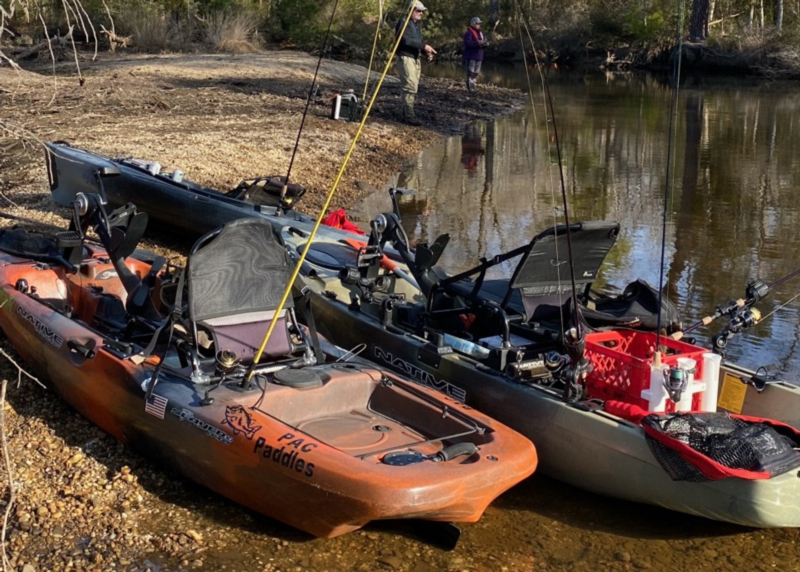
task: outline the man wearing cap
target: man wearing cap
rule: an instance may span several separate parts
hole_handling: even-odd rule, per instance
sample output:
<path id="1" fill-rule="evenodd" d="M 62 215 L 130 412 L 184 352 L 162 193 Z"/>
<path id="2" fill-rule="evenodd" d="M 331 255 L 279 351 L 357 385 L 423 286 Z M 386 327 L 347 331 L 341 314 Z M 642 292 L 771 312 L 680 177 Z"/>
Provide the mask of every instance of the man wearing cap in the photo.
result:
<path id="1" fill-rule="evenodd" d="M 397 71 L 401 84 L 403 107 L 403 120 L 408 124 L 417 126 L 422 124 L 416 117 L 414 109 L 415 100 L 418 89 L 421 72 L 420 54 L 424 53 L 430 62 L 436 52 L 432 47 L 423 42 L 420 21 L 423 14 L 427 9 L 421 1 L 415 1 L 410 19 L 404 31 L 403 26 L 407 17 L 400 18 L 396 26 L 396 38 L 403 32 L 397 51 Z"/>
<path id="2" fill-rule="evenodd" d="M 471 20 L 463 39 L 464 41 L 464 48 L 463 55 L 466 73 L 466 83 L 468 91 L 473 92 L 477 86 L 477 81 L 484 57 L 484 52 L 485 38 L 481 30 L 481 26 L 482 22 L 480 18 L 474 16 Z"/>

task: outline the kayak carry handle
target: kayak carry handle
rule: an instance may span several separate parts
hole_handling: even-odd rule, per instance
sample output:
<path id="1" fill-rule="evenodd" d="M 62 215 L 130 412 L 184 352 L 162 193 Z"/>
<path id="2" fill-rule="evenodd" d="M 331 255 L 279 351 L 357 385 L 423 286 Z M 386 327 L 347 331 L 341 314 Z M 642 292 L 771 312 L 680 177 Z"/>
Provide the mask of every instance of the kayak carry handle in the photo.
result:
<path id="1" fill-rule="evenodd" d="M 460 456 L 471 456 L 477 453 L 478 449 L 476 445 L 469 442 L 462 442 L 450 446 L 435 454 L 432 459 L 436 462 L 446 462 L 451 460 Z"/>

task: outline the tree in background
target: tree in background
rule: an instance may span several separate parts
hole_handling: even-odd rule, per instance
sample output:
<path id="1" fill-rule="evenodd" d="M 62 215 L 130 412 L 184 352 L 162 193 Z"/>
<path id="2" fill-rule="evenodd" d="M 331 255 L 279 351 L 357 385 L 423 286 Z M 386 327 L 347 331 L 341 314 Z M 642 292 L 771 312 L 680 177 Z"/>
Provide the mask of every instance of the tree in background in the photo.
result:
<path id="1" fill-rule="evenodd" d="M 692 12 L 690 20 L 690 40 L 693 42 L 702 42 L 707 38 L 708 34 L 709 12 L 709 0 L 694 0 L 692 4 Z"/>
<path id="2" fill-rule="evenodd" d="M 129 46 L 146 51 L 178 51 L 188 49 L 232 50 L 258 46 L 258 40 L 301 48 L 318 47 L 326 31 L 336 0 L 0 0 L 0 55 L 0 61 L 35 55 L 47 36 L 57 42 L 71 44 L 72 38 L 64 39 L 72 27 L 76 42 L 98 38 L 101 50 L 112 43 L 109 31 L 124 39 L 130 38 Z M 484 19 L 493 36 L 494 53 L 510 57 L 519 56 L 520 7 L 526 11 L 532 26 L 531 31 L 539 53 L 558 58 L 560 62 L 622 49 L 652 59 L 673 49 L 679 5 L 673 0 L 429 0 L 424 26 L 431 43 L 456 58 L 465 26 L 473 16 Z M 747 52 L 753 62 L 774 61 L 773 54 L 780 52 L 784 61 L 791 61 L 800 35 L 800 11 L 796 2 L 785 9 L 785 0 L 692 0 L 684 26 L 689 38 L 722 53 Z M 385 55 L 392 43 L 394 24 L 407 10 L 408 0 L 339 0 L 332 26 L 332 44 L 337 55 L 368 58 L 375 33 L 379 32 L 381 53 Z"/>

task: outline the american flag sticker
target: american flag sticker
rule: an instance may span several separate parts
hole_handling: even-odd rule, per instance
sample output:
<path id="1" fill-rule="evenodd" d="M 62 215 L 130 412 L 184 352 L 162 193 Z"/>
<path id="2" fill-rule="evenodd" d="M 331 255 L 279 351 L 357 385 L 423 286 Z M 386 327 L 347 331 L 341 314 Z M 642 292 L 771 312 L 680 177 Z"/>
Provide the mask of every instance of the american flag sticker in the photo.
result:
<path id="1" fill-rule="evenodd" d="M 160 395 L 152 394 L 150 398 L 146 401 L 145 408 L 146 412 L 159 418 L 164 420 L 168 400 Z"/>

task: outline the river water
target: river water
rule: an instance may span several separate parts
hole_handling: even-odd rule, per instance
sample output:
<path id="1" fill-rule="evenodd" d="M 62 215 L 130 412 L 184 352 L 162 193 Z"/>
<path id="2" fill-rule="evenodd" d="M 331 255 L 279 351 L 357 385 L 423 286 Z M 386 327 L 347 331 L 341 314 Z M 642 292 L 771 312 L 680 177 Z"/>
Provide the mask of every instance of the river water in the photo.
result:
<path id="1" fill-rule="evenodd" d="M 538 79 L 534 79 L 533 98 L 525 110 L 492 123 L 471 125 L 462 136 L 452 137 L 422 153 L 399 177 L 396 185 L 419 190 L 418 194 L 401 202 L 404 224 L 411 239 L 433 241 L 440 233 L 451 233 L 451 242 L 439 264 L 454 271 L 476 265 L 481 256 L 492 256 L 524 244 L 563 215 L 554 132 L 557 126 L 571 221 L 614 219 L 623 227 L 618 242 L 607 257 L 597 286 L 612 290 L 639 277 L 658 285 L 663 240 L 666 293 L 681 309 L 687 325 L 743 294 L 749 281 L 757 276 L 769 284 L 800 267 L 800 173 L 794 164 L 800 153 L 797 119 L 800 109 L 800 85 L 725 78 L 687 79 L 680 84 L 675 115 L 671 114 L 673 91 L 667 79 L 633 75 L 579 75 L 556 72 L 550 76 L 556 123 L 548 120 Z M 503 496 L 482 522 L 468 530 L 465 551 L 506 554 L 507 562 L 478 558 L 474 569 L 489 570 L 520 566 L 530 557 L 537 570 L 800 570 L 797 530 L 750 530 L 592 495 L 537 475 Z M 800 290 L 800 278 L 778 287 L 757 305 L 767 319 L 730 342 L 728 358 L 748 367 L 767 365 L 791 378 L 800 374 L 798 301 L 790 301 Z M 524 68 L 490 68 L 486 75 L 495 83 L 529 90 Z M 699 330 L 698 343 L 704 343 L 725 324 Z M 460 77 L 460 70 L 439 69 L 426 72 Z M 508 275 L 514 268 L 506 265 L 497 272 Z M 668 175 L 668 157 L 675 158 Z"/>
<path id="2" fill-rule="evenodd" d="M 658 285 L 663 229 L 666 235 L 664 269 L 669 297 L 682 309 L 685 325 L 697 321 L 720 305 L 743 296 L 749 280 L 757 277 L 769 284 L 800 267 L 800 172 L 794 164 L 800 153 L 799 121 L 800 85 L 726 79 L 686 80 L 679 87 L 676 116 L 670 113 L 672 90 L 666 78 L 628 75 L 605 75 L 599 72 L 591 75 L 551 74 L 550 81 L 571 221 L 614 220 L 621 223 L 621 236 L 606 259 L 597 287 L 613 289 L 641 277 L 653 285 Z M 440 263 L 450 269 L 465 269 L 476 264 L 481 256 L 499 254 L 528 242 L 533 236 L 563 218 L 553 122 L 547 120 L 539 78 L 533 78 L 533 102 L 524 111 L 491 123 L 470 125 L 463 136 L 453 137 L 421 154 L 414 164 L 400 174 L 399 185 L 420 190 L 417 196 L 402 203 L 405 228 L 415 239 L 432 241 L 441 233 L 451 233 L 451 241 Z M 797 302 L 777 310 L 800 291 L 800 277 L 776 289 L 757 306 L 768 319 L 731 341 L 728 358 L 749 367 L 768 365 L 789 375 L 800 373 L 800 354 L 796 350 L 800 320 Z M 486 73 L 494 83 L 528 89 L 525 69 L 494 67 Z M 667 225 L 662 225 L 670 153 L 674 157 L 667 201 Z M 722 329 L 722 319 L 709 328 L 697 331 L 701 342 Z M 506 265 L 497 271 L 508 275 L 514 268 Z M 438 74 L 460 73 L 437 67 Z"/>

